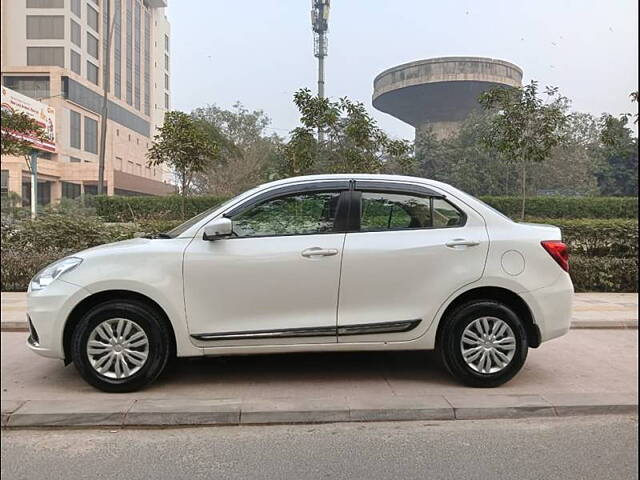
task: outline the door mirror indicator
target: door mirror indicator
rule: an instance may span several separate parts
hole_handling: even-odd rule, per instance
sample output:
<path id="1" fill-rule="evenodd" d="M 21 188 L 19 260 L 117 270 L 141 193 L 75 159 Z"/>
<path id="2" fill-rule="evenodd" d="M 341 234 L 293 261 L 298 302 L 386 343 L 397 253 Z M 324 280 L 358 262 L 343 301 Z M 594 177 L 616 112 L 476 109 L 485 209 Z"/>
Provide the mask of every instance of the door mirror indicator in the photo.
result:
<path id="1" fill-rule="evenodd" d="M 226 217 L 220 217 L 207 224 L 204 228 L 203 240 L 208 241 L 212 241 L 223 238 L 228 237 L 232 235 L 233 225 L 232 220 Z"/>

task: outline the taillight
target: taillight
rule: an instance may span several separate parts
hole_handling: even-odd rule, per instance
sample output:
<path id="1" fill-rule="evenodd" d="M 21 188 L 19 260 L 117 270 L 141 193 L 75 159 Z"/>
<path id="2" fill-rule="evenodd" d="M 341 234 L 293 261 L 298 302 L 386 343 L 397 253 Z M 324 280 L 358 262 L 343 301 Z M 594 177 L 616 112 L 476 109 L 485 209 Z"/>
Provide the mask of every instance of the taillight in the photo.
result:
<path id="1" fill-rule="evenodd" d="M 563 242 L 559 241 L 542 241 L 541 244 L 543 247 L 560 266 L 561 268 L 567 272 L 569 271 L 569 255 L 567 246 Z"/>

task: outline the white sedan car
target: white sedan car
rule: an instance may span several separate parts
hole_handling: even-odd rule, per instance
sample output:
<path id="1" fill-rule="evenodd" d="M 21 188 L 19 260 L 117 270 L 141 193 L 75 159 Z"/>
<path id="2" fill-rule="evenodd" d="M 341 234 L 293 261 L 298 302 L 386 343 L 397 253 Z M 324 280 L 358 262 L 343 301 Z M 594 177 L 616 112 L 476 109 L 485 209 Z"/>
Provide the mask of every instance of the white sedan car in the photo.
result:
<path id="1" fill-rule="evenodd" d="M 42 270 L 31 281 L 28 295 L 29 347 L 38 354 L 74 363 L 82 377 L 91 385 L 108 392 L 132 391 L 148 384 L 159 376 L 171 357 L 292 352 L 363 350 L 438 350 L 447 369 L 465 385 L 493 388 L 509 380 L 522 368 L 529 348 L 567 333 L 570 323 L 573 288 L 568 271 L 568 255 L 558 227 L 516 223 L 477 199 L 443 183 L 414 177 L 345 174 L 291 178 L 259 186 L 195 217 L 171 231 L 152 238 L 139 238 L 92 248 L 63 259 Z"/>

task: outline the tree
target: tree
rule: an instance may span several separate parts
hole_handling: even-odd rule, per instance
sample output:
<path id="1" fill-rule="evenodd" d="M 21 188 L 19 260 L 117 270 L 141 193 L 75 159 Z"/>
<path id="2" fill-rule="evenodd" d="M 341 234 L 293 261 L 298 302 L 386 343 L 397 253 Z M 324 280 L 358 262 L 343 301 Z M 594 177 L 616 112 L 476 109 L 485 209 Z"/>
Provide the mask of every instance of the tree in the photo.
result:
<path id="1" fill-rule="evenodd" d="M 509 165 L 519 164 L 520 168 L 522 196 L 521 218 L 524 219 L 526 208 L 527 178 L 527 169 L 530 164 L 545 162 L 551 155 L 553 149 L 564 141 L 563 131 L 567 121 L 566 111 L 568 102 L 566 98 L 558 95 L 558 88 L 546 87 L 547 103 L 539 98 L 537 82 L 533 81 L 529 85 L 519 88 L 511 88 L 497 87 L 483 93 L 479 100 L 484 109 L 495 113 L 491 121 L 490 127 L 483 136 L 482 142 L 487 148 L 494 149 L 502 155 Z"/>
<path id="2" fill-rule="evenodd" d="M 416 137 L 416 158 L 421 167 L 420 174 L 426 177 L 452 184 L 474 195 L 495 195 L 508 194 L 508 184 L 513 183 L 509 175 L 509 169 L 505 169 L 500 154 L 494 150 L 487 149 L 480 143 L 484 133 L 490 126 L 491 115 L 483 112 L 477 112 L 471 114 L 463 121 L 457 134 L 448 138 L 438 140 L 431 130 L 422 130 Z"/>
<path id="3" fill-rule="evenodd" d="M 199 190 L 218 195 L 230 196 L 246 190 L 270 178 L 276 169 L 283 141 L 278 135 L 266 133 L 272 120 L 261 110 L 250 111 L 238 102 L 230 110 L 222 109 L 213 104 L 194 110 L 191 115 L 206 122 L 224 138 L 216 161 L 202 175 L 198 175 L 197 180 Z"/>
<path id="4" fill-rule="evenodd" d="M 640 101 L 639 99 L 640 93 L 639 91 L 634 91 L 629 95 L 631 99 L 632 102 L 637 103 Z M 639 115 L 636 106 L 636 110 L 634 124 L 638 124 L 639 119 Z"/>
<path id="5" fill-rule="evenodd" d="M 180 192 L 182 196 L 182 215 L 184 218 L 185 208 L 185 198 L 189 191 L 195 175 L 203 173 L 214 160 L 219 150 L 218 144 L 201 120 L 192 117 L 184 112 L 176 111 L 170 111 L 165 114 L 164 122 L 158 134 L 154 136 L 154 140 L 147 154 L 149 164 L 155 166 L 167 164 L 176 172 L 180 183 Z"/>
<path id="6" fill-rule="evenodd" d="M 632 131 L 628 126 L 629 114 L 623 114 L 618 118 L 609 114 L 603 114 L 600 120 L 601 126 L 600 138 L 603 145 L 604 157 L 597 175 L 600 194 L 616 196 L 638 196 L 638 142 Z"/>
<path id="7" fill-rule="evenodd" d="M 21 112 L 10 112 L 3 110 L 1 112 L 1 123 L 2 127 L 1 132 L 0 152 L 2 156 L 27 156 L 33 149 L 32 142 L 23 136 L 34 137 L 43 140 L 49 139 L 48 138 L 43 127 L 32 118 Z"/>
<path id="8" fill-rule="evenodd" d="M 280 172 L 281 177 L 315 173 L 378 173 L 384 170 L 400 171 L 408 169 L 413 161 L 411 144 L 405 140 L 394 140 L 387 136 L 377 125 L 367 112 L 363 104 L 344 98 L 334 102 L 329 99 L 312 96 L 309 89 L 301 89 L 294 94 L 294 102 L 301 114 L 301 126 L 296 128 L 291 132 L 290 139 L 284 148 L 284 157 Z M 320 130 L 323 132 L 324 142 L 318 141 L 314 133 Z"/>
<path id="9" fill-rule="evenodd" d="M 538 193 L 561 195 L 595 195 L 599 193 L 596 176 L 597 171 L 603 159 L 603 152 L 600 140 L 600 127 L 598 119 L 587 113 L 573 112 L 567 115 L 567 122 L 563 129 L 563 142 L 552 149 L 550 157 L 531 172 L 531 191 Z"/>

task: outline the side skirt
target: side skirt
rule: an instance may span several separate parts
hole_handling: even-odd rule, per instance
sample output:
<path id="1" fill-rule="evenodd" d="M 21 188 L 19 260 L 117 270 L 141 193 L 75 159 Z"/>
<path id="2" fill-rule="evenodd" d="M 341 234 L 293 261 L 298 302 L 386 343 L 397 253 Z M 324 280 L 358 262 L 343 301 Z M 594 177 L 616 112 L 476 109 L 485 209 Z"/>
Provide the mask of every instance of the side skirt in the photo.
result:
<path id="1" fill-rule="evenodd" d="M 301 337 L 343 336 L 407 332 L 414 329 L 421 323 L 421 319 L 414 320 L 366 324 L 348 325 L 336 327 L 310 327 L 290 329 L 267 330 L 240 332 L 226 332 L 199 334 L 192 334 L 191 337 L 197 340 L 204 341 L 218 341 L 231 340 L 254 339 L 290 338 Z"/>

